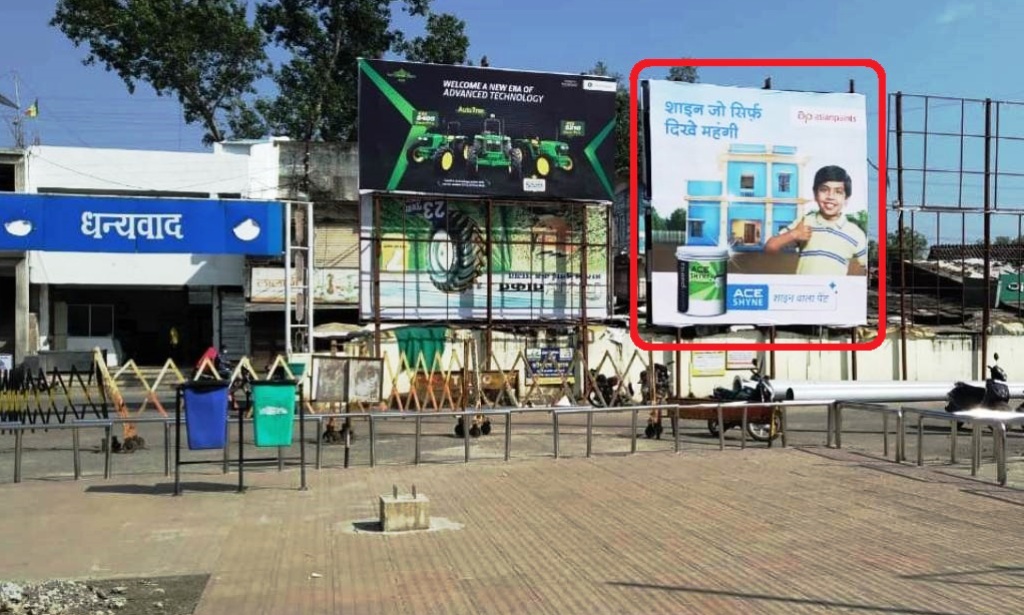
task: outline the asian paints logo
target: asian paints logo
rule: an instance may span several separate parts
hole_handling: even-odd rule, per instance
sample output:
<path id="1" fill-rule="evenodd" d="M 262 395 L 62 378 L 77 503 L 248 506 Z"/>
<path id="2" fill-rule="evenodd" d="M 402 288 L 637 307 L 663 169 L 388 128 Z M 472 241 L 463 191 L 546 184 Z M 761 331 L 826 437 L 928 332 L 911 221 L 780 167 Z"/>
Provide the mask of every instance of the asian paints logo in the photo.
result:
<path id="1" fill-rule="evenodd" d="M 865 130 L 865 118 L 862 110 L 846 108 L 821 108 L 800 106 L 790 108 L 790 115 L 791 125 L 798 126 L 811 126 L 818 127 L 825 126 L 844 127 Z"/>

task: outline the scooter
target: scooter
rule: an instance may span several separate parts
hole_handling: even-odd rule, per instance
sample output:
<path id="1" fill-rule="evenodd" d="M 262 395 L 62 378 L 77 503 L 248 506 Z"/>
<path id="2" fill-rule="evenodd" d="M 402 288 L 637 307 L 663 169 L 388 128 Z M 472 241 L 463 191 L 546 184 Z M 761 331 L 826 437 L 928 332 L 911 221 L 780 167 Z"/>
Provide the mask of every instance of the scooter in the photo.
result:
<path id="1" fill-rule="evenodd" d="M 1007 373 L 998 365 L 999 355 L 994 353 L 994 364 L 987 366 L 990 375 L 985 381 L 985 387 L 979 387 L 960 381 L 956 382 L 953 388 L 946 394 L 947 402 L 945 410 L 951 413 L 980 408 L 995 410 L 1010 410 L 1010 391 L 1007 385 Z M 957 420 L 957 430 L 961 429 L 964 423 Z M 1019 412 L 1024 410 L 1024 402 L 1015 410 Z"/>
<path id="2" fill-rule="evenodd" d="M 656 405 L 665 404 L 672 395 L 669 371 L 666 365 L 659 363 L 654 363 L 655 385 L 655 395 L 652 395 L 647 369 L 639 373 L 639 380 L 643 405 Z M 663 430 L 661 412 L 660 408 L 651 411 L 645 431 L 645 437 L 649 439 L 661 437 Z"/>
<path id="3" fill-rule="evenodd" d="M 755 383 L 753 387 L 744 385 L 739 391 L 724 387 L 715 387 L 712 397 L 716 401 L 728 402 L 747 401 L 754 403 L 766 403 L 774 400 L 774 389 L 769 377 L 762 373 L 763 365 L 759 366 L 755 359 L 752 369 L 751 381 Z M 747 434 L 756 441 L 767 442 L 776 439 L 781 432 L 781 416 L 774 410 L 771 414 L 771 423 L 747 422 Z M 707 425 L 712 436 L 719 437 L 719 428 L 717 419 L 709 419 Z M 742 427 L 742 420 L 725 420 L 724 430 Z"/>
<path id="4" fill-rule="evenodd" d="M 633 388 L 631 384 L 627 385 L 625 390 L 618 391 L 620 383 L 619 376 L 610 377 L 596 373 L 596 370 L 589 370 L 596 386 L 589 394 L 588 401 L 593 407 L 613 407 L 626 406 L 632 403 Z"/>

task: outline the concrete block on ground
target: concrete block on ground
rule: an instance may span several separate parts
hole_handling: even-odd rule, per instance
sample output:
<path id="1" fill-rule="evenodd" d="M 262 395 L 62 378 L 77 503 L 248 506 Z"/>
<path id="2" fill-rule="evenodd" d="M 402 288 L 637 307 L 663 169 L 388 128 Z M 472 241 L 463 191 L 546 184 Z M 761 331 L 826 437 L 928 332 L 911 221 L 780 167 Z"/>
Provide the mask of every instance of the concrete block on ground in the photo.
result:
<path id="1" fill-rule="evenodd" d="M 425 530 L 430 529 L 429 499 L 422 494 L 401 496 L 387 495 L 380 496 L 380 521 L 383 532 L 396 532 L 418 530 Z"/>

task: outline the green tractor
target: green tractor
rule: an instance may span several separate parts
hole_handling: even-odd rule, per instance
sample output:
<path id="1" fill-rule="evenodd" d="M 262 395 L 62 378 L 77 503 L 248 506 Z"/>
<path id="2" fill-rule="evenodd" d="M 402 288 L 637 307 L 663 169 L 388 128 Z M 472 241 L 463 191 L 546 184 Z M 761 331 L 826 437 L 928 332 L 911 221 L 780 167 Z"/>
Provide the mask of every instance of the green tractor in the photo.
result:
<path id="1" fill-rule="evenodd" d="M 522 176 L 522 165 L 523 155 L 521 149 L 512 147 L 511 138 L 505 135 L 502 120 L 494 118 L 493 113 L 490 118 L 484 119 L 482 132 L 474 136 L 473 141 L 464 145 L 463 155 L 470 175 L 474 177 L 478 175 L 481 167 L 496 167 L 505 168 L 511 177 L 518 178 Z"/>
<path id="2" fill-rule="evenodd" d="M 407 153 L 408 160 L 412 163 L 417 164 L 432 160 L 437 170 L 447 174 L 454 168 L 459 158 L 463 153 L 466 137 L 458 134 L 461 127 L 458 122 L 448 122 L 445 134 L 433 132 L 428 132 L 418 138 L 416 142 L 408 148 Z"/>
<path id="3" fill-rule="evenodd" d="M 531 139 L 522 139 L 517 141 L 516 146 L 523 152 L 523 166 L 527 169 L 527 173 L 535 173 L 538 177 L 547 178 L 555 168 L 567 173 L 572 171 L 574 167 L 574 161 L 569 152 L 569 146 L 566 142 L 554 140 L 541 140 L 538 136 Z"/>

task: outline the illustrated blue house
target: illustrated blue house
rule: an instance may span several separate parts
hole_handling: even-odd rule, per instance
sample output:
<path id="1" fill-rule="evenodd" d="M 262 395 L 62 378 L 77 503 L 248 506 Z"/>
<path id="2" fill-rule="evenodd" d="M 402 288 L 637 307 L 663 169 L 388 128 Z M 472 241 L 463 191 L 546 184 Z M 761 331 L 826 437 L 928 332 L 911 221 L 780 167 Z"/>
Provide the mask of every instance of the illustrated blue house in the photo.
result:
<path id="1" fill-rule="evenodd" d="M 689 181 L 687 186 L 688 216 L 687 241 L 689 245 L 703 246 L 728 245 L 738 251 L 760 251 L 769 237 L 775 235 L 799 217 L 802 203 L 798 195 L 801 163 L 798 159 L 796 147 L 743 144 L 733 144 L 725 156 L 725 181 L 705 180 Z"/>

